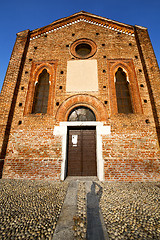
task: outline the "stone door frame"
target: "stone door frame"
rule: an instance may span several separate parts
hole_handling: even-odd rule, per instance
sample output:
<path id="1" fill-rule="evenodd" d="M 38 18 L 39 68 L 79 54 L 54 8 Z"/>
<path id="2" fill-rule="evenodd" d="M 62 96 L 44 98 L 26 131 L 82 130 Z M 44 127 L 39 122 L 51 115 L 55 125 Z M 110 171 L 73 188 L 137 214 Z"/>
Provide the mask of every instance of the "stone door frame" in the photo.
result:
<path id="1" fill-rule="evenodd" d="M 62 137 L 62 155 L 61 174 L 61 180 L 64 181 L 67 175 L 67 128 L 73 126 L 92 126 L 96 127 L 96 150 L 97 168 L 97 176 L 100 181 L 104 181 L 104 162 L 102 154 L 102 135 L 106 135 L 111 134 L 110 126 L 104 126 L 102 122 L 90 121 L 92 122 L 82 122 L 78 121 L 80 122 L 60 122 L 59 126 L 55 126 L 54 128 L 53 135 Z"/>

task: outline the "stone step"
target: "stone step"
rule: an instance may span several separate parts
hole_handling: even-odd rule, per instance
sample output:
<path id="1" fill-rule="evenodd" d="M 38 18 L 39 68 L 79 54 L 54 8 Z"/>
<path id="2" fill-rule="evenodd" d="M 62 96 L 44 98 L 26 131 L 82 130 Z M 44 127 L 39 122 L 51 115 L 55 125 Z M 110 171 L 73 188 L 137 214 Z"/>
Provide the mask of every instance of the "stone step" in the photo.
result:
<path id="1" fill-rule="evenodd" d="M 79 177 L 75 176 L 69 176 L 64 180 L 68 182 L 75 181 L 81 181 L 85 182 L 90 181 L 98 181 L 98 180 L 97 176 L 77 176 Z"/>

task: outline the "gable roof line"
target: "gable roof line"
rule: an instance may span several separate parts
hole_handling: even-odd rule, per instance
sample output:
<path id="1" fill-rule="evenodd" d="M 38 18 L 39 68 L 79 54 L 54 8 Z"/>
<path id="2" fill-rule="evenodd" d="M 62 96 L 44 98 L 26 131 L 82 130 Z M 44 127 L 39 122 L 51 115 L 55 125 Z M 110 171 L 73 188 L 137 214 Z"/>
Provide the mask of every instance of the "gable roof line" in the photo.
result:
<path id="1" fill-rule="evenodd" d="M 43 30 L 43 28 L 41 28 L 36 30 L 40 30 L 42 29 L 43 32 L 40 33 L 38 31 L 37 34 L 34 34 L 33 37 L 30 38 L 30 40 L 33 40 L 41 37 L 55 31 L 59 30 L 63 28 L 68 27 L 74 24 L 81 22 L 86 22 L 90 24 L 97 25 L 97 26 L 112 30 L 118 32 L 132 36 L 134 36 L 134 30 L 131 29 L 127 30 L 129 29 L 124 29 L 120 28 L 120 26 L 117 27 L 106 23 L 105 24 L 103 23 L 99 23 L 95 21 L 91 20 L 88 20 L 84 18 L 79 18 L 74 21 L 73 22 L 71 18 L 71 21 L 66 23 L 63 25 L 57 26 L 57 27 L 55 26 L 54 25 L 52 30 L 44 31 Z M 48 27 L 52 27 L 52 24 L 49 25 L 44 28 Z M 112 24 L 114 22 L 110 20 Z M 127 28 L 129 26 L 128 24 Z M 31 35 L 32 37 L 32 32 Z M 61 21 L 60 22 L 61 24 Z"/>
<path id="2" fill-rule="evenodd" d="M 88 12 L 83 11 L 79 11 L 81 12 L 78 12 L 70 16 L 73 16 L 81 13 L 82 14 L 86 15 L 90 17 L 97 18 L 101 20 L 111 22 L 116 24 L 126 26 L 124 27 L 129 27 L 133 28 L 133 26 L 128 24 L 123 23 L 113 20 L 103 17 L 102 17 L 98 15 L 93 14 Z"/>
<path id="3" fill-rule="evenodd" d="M 65 21 L 71 20 L 72 19 L 76 17 L 82 17 L 80 16 L 87 17 L 88 17 L 103 21 L 112 23 L 117 24 L 120 26 L 122 26 L 133 29 L 133 26 L 128 24 L 126 24 L 113 20 L 103 17 L 93 14 L 83 11 L 82 11 L 75 13 L 67 17 L 62 18 L 57 20 L 46 26 L 30 31 L 33 33 L 49 27 L 52 27 L 53 25 L 60 24 Z"/>

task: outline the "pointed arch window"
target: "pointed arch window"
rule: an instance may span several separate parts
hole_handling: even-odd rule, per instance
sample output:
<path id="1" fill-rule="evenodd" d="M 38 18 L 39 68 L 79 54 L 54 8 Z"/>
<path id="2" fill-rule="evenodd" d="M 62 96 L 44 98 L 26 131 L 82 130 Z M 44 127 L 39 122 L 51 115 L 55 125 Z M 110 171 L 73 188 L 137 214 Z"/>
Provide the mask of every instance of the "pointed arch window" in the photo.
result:
<path id="1" fill-rule="evenodd" d="M 49 92 L 49 74 L 45 68 L 39 76 L 38 81 L 35 88 L 34 98 L 33 102 L 32 113 L 47 113 L 48 102 Z"/>
<path id="2" fill-rule="evenodd" d="M 129 88 L 129 82 L 127 80 L 126 75 L 122 68 L 119 67 L 115 75 L 116 79 L 115 85 L 116 89 L 117 104 L 118 112 L 119 113 L 133 113 L 133 110 L 132 106 L 130 93 Z"/>

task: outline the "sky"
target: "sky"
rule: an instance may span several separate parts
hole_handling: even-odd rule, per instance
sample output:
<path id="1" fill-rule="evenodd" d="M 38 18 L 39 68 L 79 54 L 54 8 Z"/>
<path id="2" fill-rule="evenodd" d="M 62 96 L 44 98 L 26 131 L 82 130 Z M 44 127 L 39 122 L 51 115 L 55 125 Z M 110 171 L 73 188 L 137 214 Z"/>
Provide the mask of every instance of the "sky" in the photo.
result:
<path id="1" fill-rule="evenodd" d="M 6 0 L 0 2 L 0 30 L 1 28 L 0 37 L 0 91 L 2 86 L 5 76 L 12 51 L 16 38 L 16 33 L 27 29 L 32 30 L 45 26 L 61 18 L 69 16 L 73 14 L 82 10 L 88 12 L 120 22 L 131 25 L 137 25 L 147 27 L 159 66 L 160 66 L 160 0 L 136 0 L 132 1 L 128 0 L 113 0 L 115 1 L 107 0 L 83 0 L 79 1 L 75 0 L 61 0 L 57 1 L 53 0 L 29 0 L 25 1 L 19 0 Z"/>

